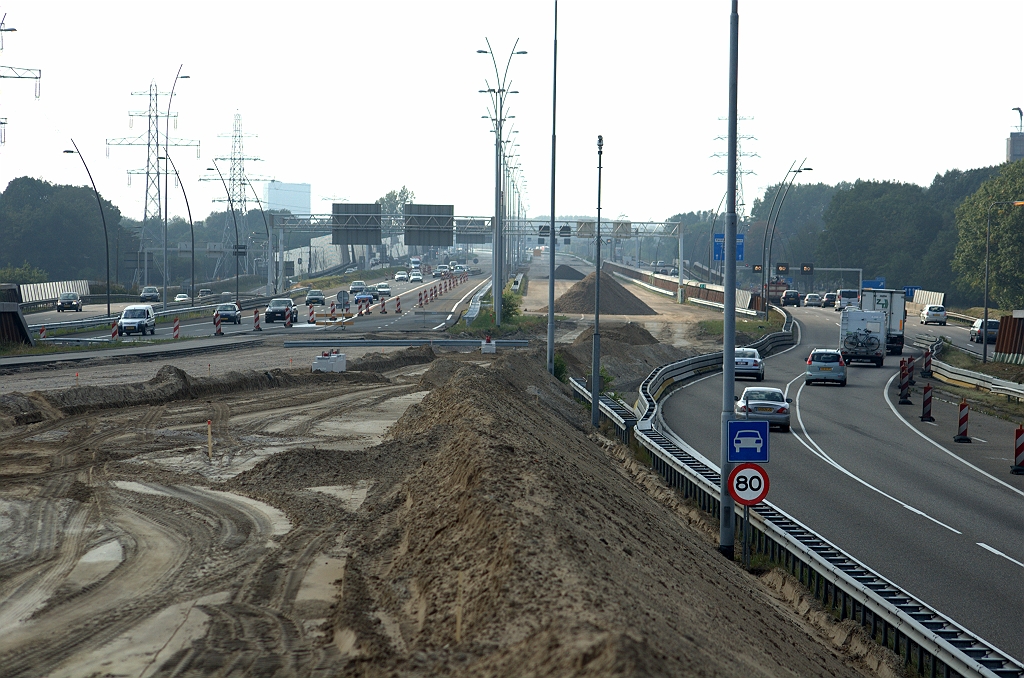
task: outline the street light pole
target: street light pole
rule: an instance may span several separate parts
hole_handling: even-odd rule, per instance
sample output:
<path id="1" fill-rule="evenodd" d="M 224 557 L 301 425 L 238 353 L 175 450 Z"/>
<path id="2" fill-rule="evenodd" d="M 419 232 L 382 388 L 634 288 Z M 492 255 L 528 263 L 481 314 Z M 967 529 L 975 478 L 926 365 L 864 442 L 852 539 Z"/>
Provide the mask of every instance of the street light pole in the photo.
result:
<path id="1" fill-rule="evenodd" d="M 105 252 L 106 260 L 106 293 L 107 317 L 109 318 L 111 314 L 110 289 L 109 250 L 108 232 L 102 202 L 94 180 L 84 159 L 73 139 L 71 139 L 74 150 L 65 150 L 64 153 L 71 153 L 79 155 L 90 179 L 99 208 L 104 231 Z"/>
<path id="2" fill-rule="evenodd" d="M 194 246 L 194 227 L 186 192 L 175 165 L 169 155 L 165 155 L 163 159 L 169 161 L 180 187 L 181 187 L 186 206 L 189 219 L 191 242 L 191 272 L 190 293 L 191 305 L 195 306 L 195 292 L 194 279 L 195 269 L 194 265 L 195 261 Z"/>
<path id="3" fill-rule="evenodd" d="M 238 248 L 239 246 L 237 220 L 233 200 L 227 186 L 223 176 L 216 163 L 216 159 L 212 160 L 214 167 L 206 169 L 216 171 L 221 181 L 227 196 L 232 215 L 235 233 L 235 247 L 234 256 L 236 263 L 236 272 L 235 276 L 236 280 L 236 294 L 235 301 L 240 310 L 239 277 Z"/>
<path id="4" fill-rule="evenodd" d="M 982 355 L 983 359 L 983 364 L 987 362 L 988 328 L 989 265 L 990 243 L 990 230 L 992 209 L 998 205 L 1005 205 L 1020 206 L 1024 205 L 1024 201 L 996 201 L 989 204 L 987 212 L 985 251 L 984 290 L 983 315 L 983 324 L 981 330 L 983 349 Z"/>
<path id="5" fill-rule="evenodd" d="M 771 256 L 773 246 L 773 242 L 775 230 L 781 210 L 790 189 L 795 181 L 797 174 L 806 171 L 812 171 L 814 168 L 804 167 L 801 162 L 801 167 L 795 170 L 791 170 L 792 176 L 782 195 L 782 199 L 775 214 L 775 219 L 771 226 L 771 233 L 768 237 L 768 250 L 767 257 L 770 262 Z M 765 318 L 767 321 L 768 315 L 767 295 L 765 301 Z"/>
<path id="6" fill-rule="evenodd" d="M 772 216 L 775 210 L 776 203 L 791 172 L 797 161 L 793 161 L 784 178 L 783 182 L 780 182 L 773 200 L 766 222 L 762 245 L 762 274 L 760 283 L 763 301 L 767 320 L 768 297 L 767 288 L 768 262 L 766 261 L 767 251 L 768 233 L 772 223 Z"/>
<path id="7" fill-rule="evenodd" d="M 163 281 L 162 310 L 167 311 L 167 283 L 168 273 L 167 262 L 168 240 L 168 216 L 169 204 L 168 187 L 169 179 L 166 164 L 169 159 L 169 139 L 171 108 L 176 84 L 179 79 L 188 79 L 189 75 L 181 76 L 181 70 L 184 64 L 180 64 L 169 96 L 168 107 L 165 129 L 165 161 L 164 174 L 165 178 L 164 195 L 164 217 L 163 250 Z"/>
<path id="8" fill-rule="evenodd" d="M 259 197 L 247 176 L 245 177 L 246 181 L 253 193 L 264 221 L 267 235 L 267 276 L 267 292 L 268 297 L 271 293 L 271 274 L 270 270 L 271 248 L 271 237 L 268 223 Z"/>
<path id="9" fill-rule="evenodd" d="M 598 154 L 598 178 L 595 271 L 595 316 L 594 323 L 591 386 L 592 405 L 591 412 L 592 425 L 597 427 L 599 423 L 600 412 L 599 405 L 599 396 L 601 391 L 600 362 L 600 337 L 599 328 L 600 306 L 601 241 L 600 221 L 601 213 L 601 186 L 603 143 L 603 136 L 599 135 L 597 140 Z"/>

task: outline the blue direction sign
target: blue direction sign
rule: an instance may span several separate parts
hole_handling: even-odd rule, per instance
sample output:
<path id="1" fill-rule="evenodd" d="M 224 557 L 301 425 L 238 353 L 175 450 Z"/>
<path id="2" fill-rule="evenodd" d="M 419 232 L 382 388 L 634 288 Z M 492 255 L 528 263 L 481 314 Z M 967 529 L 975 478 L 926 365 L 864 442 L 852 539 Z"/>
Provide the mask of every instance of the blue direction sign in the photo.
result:
<path id="1" fill-rule="evenodd" d="M 870 280 L 866 279 L 862 281 L 862 287 L 865 289 L 885 289 L 885 284 L 886 280 L 883 276 L 878 278 Z"/>
<path id="2" fill-rule="evenodd" d="M 714 234 L 713 247 L 713 261 L 724 261 L 725 258 L 724 247 L 725 238 L 724 234 Z M 738 234 L 736 240 L 736 261 L 744 261 L 744 244 L 745 236 L 742 234 Z"/>
<path id="3" fill-rule="evenodd" d="M 923 288 L 920 286 L 905 286 L 903 287 L 905 294 L 905 298 L 909 300 L 913 300 L 915 291 Z"/>
<path id="4" fill-rule="evenodd" d="M 747 462 L 760 463 L 769 463 L 769 427 L 767 421 L 740 420 L 728 421 L 728 435 L 729 441 L 728 462 L 733 463 L 743 463 Z"/>

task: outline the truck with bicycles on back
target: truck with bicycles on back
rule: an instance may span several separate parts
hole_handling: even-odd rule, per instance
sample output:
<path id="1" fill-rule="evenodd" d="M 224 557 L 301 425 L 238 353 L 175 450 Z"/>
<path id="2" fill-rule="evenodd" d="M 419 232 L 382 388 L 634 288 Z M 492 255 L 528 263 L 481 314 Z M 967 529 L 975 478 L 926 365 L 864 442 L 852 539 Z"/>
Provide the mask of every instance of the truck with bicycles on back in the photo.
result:
<path id="1" fill-rule="evenodd" d="M 867 311 L 854 307 L 843 308 L 840 325 L 839 346 L 844 362 L 870 362 L 879 367 L 883 366 L 886 349 L 886 328 L 887 316 L 883 311 Z"/>
<path id="2" fill-rule="evenodd" d="M 883 327 L 885 336 L 884 344 L 889 355 L 901 355 L 904 347 L 904 327 L 906 318 L 905 301 L 905 294 L 904 290 L 882 289 L 864 289 L 861 294 L 861 309 L 865 311 L 873 310 L 883 312 L 887 318 Z"/>

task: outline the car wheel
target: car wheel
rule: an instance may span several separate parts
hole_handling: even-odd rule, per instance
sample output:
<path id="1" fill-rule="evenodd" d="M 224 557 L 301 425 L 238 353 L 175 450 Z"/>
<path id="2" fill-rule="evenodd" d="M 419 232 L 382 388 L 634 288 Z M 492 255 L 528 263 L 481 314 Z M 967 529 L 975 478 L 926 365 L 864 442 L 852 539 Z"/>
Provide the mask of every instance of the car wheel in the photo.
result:
<path id="1" fill-rule="evenodd" d="M 123 331 L 120 329 L 118 329 L 117 333 L 118 337 L 124 336 L 123 335 Z"/>
<path id="2" fill-rule="evenodd" d="M 941 326 L 946 326 L 946 322 L 944 320 L 942 323 L 941 321 Z"/>
<path id="3" fill-rule="evenodd" d="M 809 386 L 812 384 L 812 380 L 805 380 L 805 386 Z"/>
<path id="4" fill-rule="evenodd" d="M 789 424 L 785 424 L 780 426 L 780 430 L 783 432 L 789 432 L 790 430 L 790 426 Z"/>
<path id="5" fill-rule="evenodd" d="M 840 387 L 844 387 L 847 385 L 847 381 L 845 379 L 841 381 L 840 380 L 839 385 Z"/>
<path id="6" fill-rule="evenodd" d="M 883 367 L 884 362 L 884 358 L 878 358 L 880 359 L 876 359 L 875 363 L 876 367 L 880 367 L 879 368 Z"/>

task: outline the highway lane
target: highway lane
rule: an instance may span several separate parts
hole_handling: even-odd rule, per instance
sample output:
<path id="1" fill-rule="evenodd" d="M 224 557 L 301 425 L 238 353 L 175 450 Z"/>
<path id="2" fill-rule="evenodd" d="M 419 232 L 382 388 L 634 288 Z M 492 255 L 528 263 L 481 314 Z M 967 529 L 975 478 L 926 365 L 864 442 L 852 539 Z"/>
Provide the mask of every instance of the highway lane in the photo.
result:
<path id="1" fill-rule="evenodd" d="M 769 500 L 888 578 L 1018 659 L 1024 659 L 1024 638 L 1020 626 L 1024 590 L 1024 478 L 1010 475 L 1005 452 L 999 453 L 997 440 L 954 446 L 951 429 L 955 407 L 938 401 L 937 416 L 947 423 L 931 427 L 920 422 L 920 396 L 913 398 L 914 406 L 899 406 L 892 377 L 898 370 L 898 357 L 889 356 L 883 369 L 859 364 L 849 368 L 848 387 L 803 385 L 804 360 L 813 347 L 835 347 L 838 342 L 838 317 L 827 309 L 801 308 L 792 310 L 800 326 L 800 346 L 769 359 L 765 384 L 787 389 L 793 401 L 792 432 L 771 434 L 772 456 L 768 469 L 772 482 Z M 719 413 L 722 385 L 720 372 L 679 389 L 664 403 L 664 418 L 672 429 L 704 456 L 716 463 L 719 457 Z M 1012 425 L 975 414 L 977 426 L 1001 437 Z M 737 381 L 737 394 L 749 384 Z"/>

